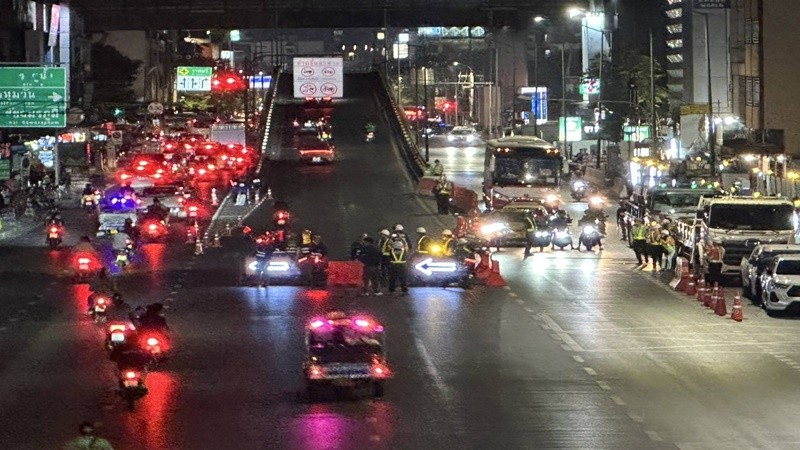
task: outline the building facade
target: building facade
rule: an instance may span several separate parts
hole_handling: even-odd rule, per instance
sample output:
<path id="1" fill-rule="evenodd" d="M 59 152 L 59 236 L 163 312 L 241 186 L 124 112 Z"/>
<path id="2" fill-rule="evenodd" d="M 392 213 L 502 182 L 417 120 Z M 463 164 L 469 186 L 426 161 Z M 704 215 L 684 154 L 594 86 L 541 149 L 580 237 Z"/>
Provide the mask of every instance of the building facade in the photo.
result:
<path id="1" fill-rule="evenodd" d="M 771 144 L 794 156 L 800 155 L 800 129 L 796 113 L 800 98 L 798 91 L 792 88 L 800 71 L 800 49 L 796 44 L 798 40 L 796 29 L 800 15 L 796 0 L 731 0 L 732 22 L 731 44 L 734 111 L 750 131 L 749 140 L 757 144 Z"/>

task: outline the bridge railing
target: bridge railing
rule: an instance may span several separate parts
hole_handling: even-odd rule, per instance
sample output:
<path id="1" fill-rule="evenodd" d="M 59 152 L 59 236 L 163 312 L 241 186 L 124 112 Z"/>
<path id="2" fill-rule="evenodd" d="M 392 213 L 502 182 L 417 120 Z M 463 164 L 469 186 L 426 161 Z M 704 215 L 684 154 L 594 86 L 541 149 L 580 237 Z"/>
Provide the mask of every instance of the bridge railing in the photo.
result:
<path id="1" fill-rule="evenodd" d="M 412 175 L 416 178 L 423 176 L 427 165 L 413 137 L 413 133 L 408 126 L 401 107 L 397 103 L 394 97 L 390 94 L 391 90 L 389 83 L 382 73 L 377 73 L 376 75 L 380 81 L 380 87 L 376 93 L 379 97 L 380 104 L 390 106 L 387 119 L 392 126 L 395 133 L 401 146 L 402 153 L 407 166 Z"/>

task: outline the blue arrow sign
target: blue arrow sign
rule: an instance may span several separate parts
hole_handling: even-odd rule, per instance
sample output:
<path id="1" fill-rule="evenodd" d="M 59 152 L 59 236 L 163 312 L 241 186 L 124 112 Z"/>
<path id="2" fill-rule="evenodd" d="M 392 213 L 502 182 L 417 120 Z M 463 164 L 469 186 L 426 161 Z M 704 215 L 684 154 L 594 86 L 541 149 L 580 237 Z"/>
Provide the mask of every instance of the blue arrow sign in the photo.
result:
<path id="1" fill-rule="evenodd" d="M 421 272 L 427 276 L 431 276 L 435 272 L 454 272 L 457 270 L 456 263 L 452 261 L 446 262 L 433 262 L 433 258 L 428 258 L 420 262 L 415 265 L 415 269 Z"/>

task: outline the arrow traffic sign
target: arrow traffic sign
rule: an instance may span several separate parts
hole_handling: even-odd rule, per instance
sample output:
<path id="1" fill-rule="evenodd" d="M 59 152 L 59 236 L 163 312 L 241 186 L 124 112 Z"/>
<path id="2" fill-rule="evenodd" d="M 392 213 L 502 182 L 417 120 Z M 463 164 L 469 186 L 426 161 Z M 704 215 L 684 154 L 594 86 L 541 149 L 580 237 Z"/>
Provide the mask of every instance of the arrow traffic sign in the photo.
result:
<path id="1" fill-rule="evenodd" d="M 62 67 L 0 67 L 0 128 L 62 128 L 66 126 L 67 112 L 67 84 L 66 69 Z"/>
<path id="2" fill-rule="evenodd" d="M 431 276 L 435 272 L 454 272 L 457 270 L 456 263 L 452 261 L 444 262 L 433 262 L 433 258 L 427 258 L 420 262 L 415 265 L 415 269 L 419 271 L 427 276 Z"/>

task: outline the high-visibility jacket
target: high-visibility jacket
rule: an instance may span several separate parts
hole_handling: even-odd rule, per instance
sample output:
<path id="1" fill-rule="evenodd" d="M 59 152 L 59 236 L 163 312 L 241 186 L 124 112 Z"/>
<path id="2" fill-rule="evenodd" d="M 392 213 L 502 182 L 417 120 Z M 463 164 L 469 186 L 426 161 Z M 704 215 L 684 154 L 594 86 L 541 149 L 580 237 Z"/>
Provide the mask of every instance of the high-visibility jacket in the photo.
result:
<path id="1" fill-rule="evenodd" d="M 427 235 L 422 235 L 417 242 L 417 253 L 424 254 L 429 253 L 429 247 L 433 244 L 433 240 Z"/>
<path id="2" fill-rule="evenodd" d="M 391 239 L 387 238 L 384 238 L 379 241 L 379 247 L 381 251 L 382 255 L 387 256 L 390 254 L 391 250 Z"/>
<path id="3" fill-rule="evenodd" d="M 443 238 L 441 245 L 443 253 L 446 256 L 451 256 L 454 252 L 455 246 L 455 242 L 453 238 Z"/>
<path id="4" fill-rule="evenodd" d="M 406 253 L 404 249 L 392 249 L 390 252 L 390 260 L 392 264 L 406 264 Z"/>
<path id="5" fill-rule="evenodd" d="M 525 220 L 526 220 L 525 231 L 529 233 L 536 231 L 536 225 L 534 221 L 531 217 L 526 217 Z"/>
<path id="6" fill-rule="evenodd" d="M 643 224 L 637 224 L 632 227 L 631 232 L 632 236 L 632 240 L 646 240 L 647 236 L 647 227 Z"/>

